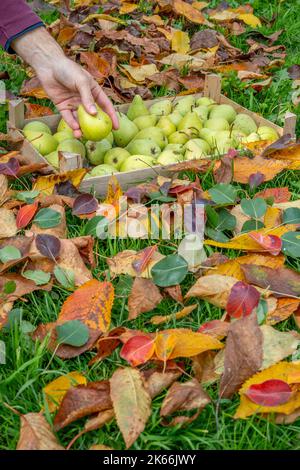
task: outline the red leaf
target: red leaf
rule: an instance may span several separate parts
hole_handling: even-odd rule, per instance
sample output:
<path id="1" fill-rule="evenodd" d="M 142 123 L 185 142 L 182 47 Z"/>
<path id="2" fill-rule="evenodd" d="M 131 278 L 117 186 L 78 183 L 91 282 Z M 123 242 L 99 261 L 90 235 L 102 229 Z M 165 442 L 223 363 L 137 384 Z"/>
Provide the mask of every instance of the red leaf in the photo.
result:
<path id="1" fill-rule="evenodd" d="M 226 336 L 230 325 L 231 324 L 226 322 L 216 319 L 218 320 L 213 320 L 206 322 L 200 326 L 198 330 L 197 331 L 201 333 L 208 334 L 219 339 L 221 339 Z"/>
<path id="2" fill-rule="evenodd" d="M 27 205 L 24 206 L 19 209 L 16 219 L 16 224 L 18 229 L 20 229 L 26 227 L 33 218 L 36 212 L 38 207 L 38 203 L 36 201 L 35 203 Z"/>
<path id="3" fill-rule="evenodd" d="M 282 241 L 278 236 L 272 235 L 264 235 L 261 233 L 256 232 L 252 232 L 248 234 L 250 235 L 249 236 L 265 249 L 268 252 L 275 256 L 276 256 L 281 252 L 282 246 Z"/>
<path id="4" fill-rule="evenodd" d="M 287 202 L 290 200 L 291 194 L 289 191 L 288 187 L 282 187 L 280 188 L 268 188 L 258 193 L 254 196 L 255 198 L 260 197 L 266 199 L 271 198 L 277 203 L 283 202 Z"/>
<path id="5" fill-rule="evenodd" d="M 230 293 L 226 307 L 226 310 L 230 317 L 235 318 L 239 318 L 244 317 L 250 315 L 253 310 L 258 304 L 260 299 L 260 295 L 258 291 L 252 286 L 241 281 L 240 281 L 233 285 Z"/>
<path id="6" fill-rule="evenodd" d="M 285 382 L 281 380 L 275 379 L 271 379 L 259 384 L 255 384 L 251 385 L 245 394 L 251 401 L 259 405 L 269 407 L 276 406 L 284 404 L 288 402 L 292 394 L 292 390 L 289 385 Z"/>
<path id="7" fill-rule="evenodd" d="M 133 367 L 137 366 L 146 362 L 151 358 L 154 352 L 155 347 L 153 339 L 145 335 L 138 335 L 140 336 L 135 336 L 131 338 L 125 343 L 120 352 L 120 356 L 124 359 L 128 361 Z"/>

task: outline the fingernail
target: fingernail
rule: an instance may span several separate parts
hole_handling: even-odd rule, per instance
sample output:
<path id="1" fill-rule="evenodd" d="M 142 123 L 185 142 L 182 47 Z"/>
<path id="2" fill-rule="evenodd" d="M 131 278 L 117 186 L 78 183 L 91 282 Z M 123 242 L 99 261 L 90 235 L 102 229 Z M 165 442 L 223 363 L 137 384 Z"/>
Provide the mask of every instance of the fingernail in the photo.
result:
<path id="1" fill-rule="evenodd" d="M 97 110 L 95 106 L 93 105 L 91 105 L 90 108 L 90 112 L 94 114 L 98 111 Z"/>

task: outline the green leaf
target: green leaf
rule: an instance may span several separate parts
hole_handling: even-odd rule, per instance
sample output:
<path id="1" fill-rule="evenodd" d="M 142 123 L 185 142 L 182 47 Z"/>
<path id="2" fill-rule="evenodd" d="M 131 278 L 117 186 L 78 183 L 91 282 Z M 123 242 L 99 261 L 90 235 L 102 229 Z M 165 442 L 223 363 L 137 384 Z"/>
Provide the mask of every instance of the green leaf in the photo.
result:
<path id="1" fill-rule="evenodd" d="M 87 326 L 78 320 L 72 320 L 60 325 L 56 326 L 57 340 L 60 343 L 70 345 L 76 347 L 80 347 L 86 344 L 89 338 L 89 330 Z"/>
<path id="2" fill-rule="evenodd" d="M 218 223 L 216 227 L 215 228 L 219 231 L 229 230 L 233 230 L 236 226 L 236 217 L 227 210 L 223 208 L 218 211 Z"/>
<path id="3" fill-rule="evenodd" d="M 9 313 L 7 323 L 2 327 L 6 330 L 10 330 L 13 327 L 15 323 L 20 323 L 22 319 L 22 315 L 23 313 L 22 308 L 13 308 Z"/>
<path id="4" fill-rule="evenodd" d="M 27 270 L 21 275 L 27 279 L 32 280 L 37 285 L 41 285 L 46 284 L 50 281 L 51 275 L 50 273 L 45 272 L 41 270 Z"/>
<path id="5" fill-rule="evenodd" d="M 209 238 L 214 240 L 220 242 L 224 243 L 229 241 L 229 239 L 225 234 L 220 231 L 208 227 L 205 228 L 205 233 Z"/>
<path id="6" fill-rule="evenodd" d="M 205 211 L 207 216 L 208 223 L 214 228 L 216 228 L 218 224 L 219 220 L 219 216 L 217 211 L 212 207 L 210 205 L 206 205 L 205 207 Z"/>
<path id="7" fill-rule="evenodd" d="M 241 208 L 245 214 L 254 219 L 259 219 L 265 215 L 267 208 L 267 204 L 263 198 L 256 198 L 254 199 L 242 199 L 241 202 Z"/>
<path id="8" fill-rule="evenodd" d="M 300 209 L 298 208 L 289 208 L 285 210 L 284 209 L 282 220 L 284 225 L 285 224 L 299 224 L 300 222 Z"/>
<path id="9" fill-rule="evenodd" d="M 208 191 L 213 201 L 217 204 L 227 205 L 231 205 L 235 203 L 237 196 L 237 190 L 233 185 L 222 183 L 216 185 Z"/>
<path id="10" fill-rule="evenodd" d="M 265 299 L 260 299 L 258 306 L 256 307 L 256 311 L 258 323 L 259 325 L 264 324 L 268 313 L 268 305 Z"/>
<path id="11" fill-rule="evenodd" d="M 150 197 L 152 201 L 165 202 L 165 203 L 170 202 L 176 201 L 176 198 L 169 196 L 164 195 L 163 193 L 159 191 L 160 192 L 154 192 L 149 194 L 149 198 Z"/>
<path id="12" fill-rule="evenodd" d="M 42 208 L 37 214 L 34 219 L 33 222 L 37 224 L 40 228 L 51 228 L 57 226 L 61 221 L 61 214 L 58 212 L 52 209 L 48 208 Z"/>
<path id="13" fill-rule="evenodd" d="M 16 282 L 14 281 L 9 281 L 4 284 L 3 290 L 5 294 L 10 294 L 14 292 L 15 292 L 16 288 Z"/>
<path id="14" fill-rule="evenodd" d="M 252 219 L 247 221 L 243 224 L 241 231 L 241 233 L 245 233 L 250 231 L 257 230 L 264 227 L 264 224 L 259 220 Z"/>
<path id="15" fill-rule="evenodd" d="M 54 274 L 56 279 L 61 285 L 67 289 L 72 290 L 75 288 L 75 275 L 73 271 L 64 269 L 58 266 L 57 265 L 54 269 Z"/>
<path id="16" fill-rule="evenodd" d="M 299 258 L 300 256 L 300 233 L 291 231 L 282 235 L 281 239 L 282 241 L 282 251 L 284 255 L 289 256 L 293 258 Z"/>
<path id="17" fill-rule="evenodd" d="M 4 263 L 18 259 L 22 258 L 22 255 L 19 249 L 13 246 L 9 245 L 8 245 L 1 249 L 0 250 L 0 260 L 3 264 Z"/>
<path id="18" fill-rule="evenodd" d="M 161 287 L 166 287 L 174 285 L 179 284 L 183 281 L 186 276 L 188 272 L 188 265 L 184 258 L 176 254 L 167 256 L 152 267 L 151 273 L 155 284 Z"/>
<path id="19" fill-rule="evenodd" d="M 33 203 L 35 198 L 40 194 L 40 191 L 38 190 L 31 190 L 33 191 L 29 191 L 17 192 L 15 195 L 16 199 L 26 202 L 27 204 L 31 204 Z"/>
<path id="20" fill-rule="evenodd" d="M 98 226 L 99 224 L 101 228 L 106 221 L 108 223 L 105 225 L 108 225 L 109 221 L 103 216 L 96 216 L 92 218 L 86 223 L 86 224 L 84 228 L 84 234 L 86 235 L 90 235 L 94 237 L 97 237 L 98 230 Z"/>

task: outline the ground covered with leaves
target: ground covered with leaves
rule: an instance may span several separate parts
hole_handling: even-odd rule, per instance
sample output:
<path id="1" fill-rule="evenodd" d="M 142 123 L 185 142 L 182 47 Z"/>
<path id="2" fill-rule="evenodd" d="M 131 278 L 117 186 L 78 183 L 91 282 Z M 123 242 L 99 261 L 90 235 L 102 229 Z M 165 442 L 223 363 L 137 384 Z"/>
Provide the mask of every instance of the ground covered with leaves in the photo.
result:
<path id="1" fill-rule="evenodd" d="M 153 201 L 167 205 L 191 203 L 196 212 L 198 203 L 204 204 L 206 221 L 204 249 L 197 247 L 198 258 L 195 263 L 179 240 L 118 238 L 99 239 L 95 235 L 96 224 L 111 217 L 103 203 L 117 207 L 123 191 L 112 177 L 105 201 L 77 191 L 85 169 L 58 176 L 40 177 L 37 166 L 24 165 L 19 153 L 3 133 L 0 166 L 0 343 L 7 362 L 0 366 L 1 449 L 89 449 L 93 446 L 125 449 L 299 449 L 300 383 L 300 309 L 300 239 L 298 230 L 300 222 L 300 145 L 286 136 L 274 143 L 248 144 L 246 152 L 231 152 L 220 159 L 185 162 L 176 167 L 173 178 L 157 178 L 126 193 L 132 204 Z M 223 91 L 230 98 L 282 126 L 286 110 L 298 112 L 300 83 L 299 48 L 300 6 L 295 2 L 188 2 L 167 0 L 130 2 L 110 1 L 31 2 L 67 54 L 87 68 L 116 103 L 130 102 L 137 92 L 144 98 L 203 92 L 205 72 L 222 73 Z M 54 111 L 33 73 L 18 60 L 1 52 L 0 75 L 7 85 L 7 99 L 20 95 L 26 99 L 27 117 L 37 117 Z M 0 107 L 1 130 L 6 133 L 7 106 Z"/>

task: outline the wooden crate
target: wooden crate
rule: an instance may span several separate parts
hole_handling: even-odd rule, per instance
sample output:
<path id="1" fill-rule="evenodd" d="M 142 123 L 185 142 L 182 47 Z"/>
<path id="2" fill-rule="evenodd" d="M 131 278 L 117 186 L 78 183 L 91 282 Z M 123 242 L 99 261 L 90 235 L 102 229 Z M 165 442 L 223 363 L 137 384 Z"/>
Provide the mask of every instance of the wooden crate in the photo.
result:
<path id="1" fill-rule="evenodd" d="M 285 120 L 283 128 L 275 124 L 259 115 L 248 110 L 221 94 L 221 78 L 217 75 L 207 75 L 205 83 L 204 92 L 199 94 L 193 95 L 197 98 L 201 96 L 207 96 L 213 99 L 219 104 L 229 104 L 239 113 L 245 113 L 251 116 L 258 125 L 265 125 L 274 128 L 280 136 L 286 134 L 290 134 L 295 139 L 296 115 L 289 112 L 286 113 Z M 9 107 L 9 113 L 8 130 L 11 136 L 17 140 L 23 137 L 20 131 L 24 127 L 26 123 L 37 120 L 44 122 L 50 127 L 52 131 L 55 131 L 61 118 L 60 114 L 31 119 L 25 119 L 25 107 L 23 99 L 11 101 Z M 168 176 L 170 173 L 168 166 L 164 167 L 159 165 L 152 168 L 137 170 L 116 174 L 122 188 L 125 190 L 129 187 L 150 179 L 158 175 Z M 105 195 L 110 176 L 102 176 L 90 178 L 81 183 L 80 190 L 87 192 L 93 190 L 97 196 L 101 196 Z M 25 139 L 20 150 L 25 163 L 47 163 L 47 160 Z M 67 153 L 62 153 L 60 161 L 60 172 L 64 172 L 70 170 L 82 167 L 82 160 L 81 156 Z M 115 106 L 116 110 L 125 113 L 128 111 L 129 104 Z M 159 101 L 163 98 L 161 98 L 144 102 L 148 108 L 154 103 Z M 57 172 L 54 168 L 48 165 L 45 169 L 44 173 Z M 182 96 L 167 98 L 175 102 L 181 99 Z"/>

